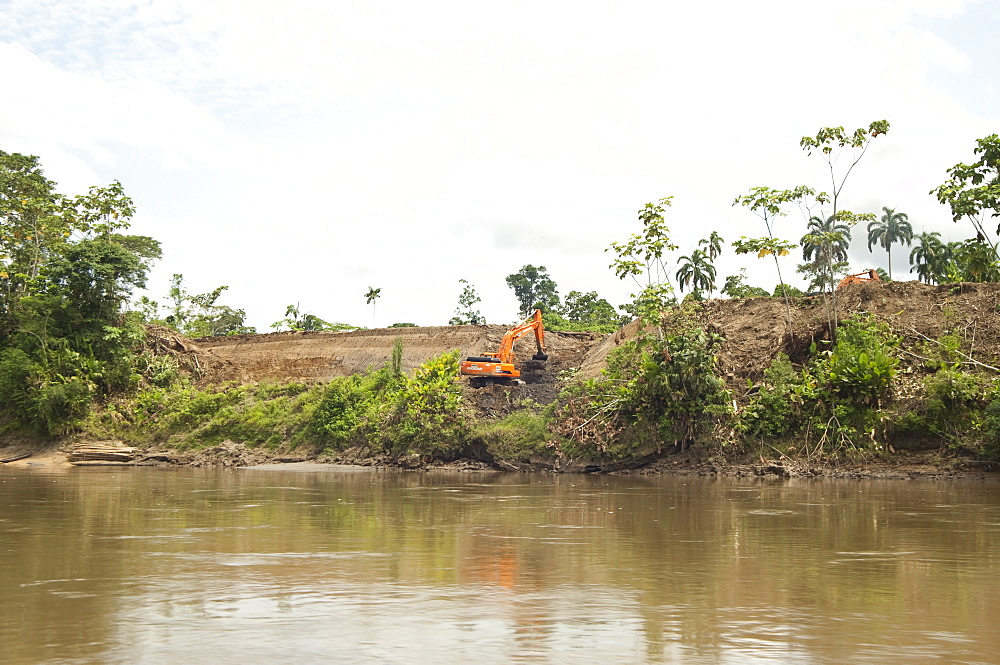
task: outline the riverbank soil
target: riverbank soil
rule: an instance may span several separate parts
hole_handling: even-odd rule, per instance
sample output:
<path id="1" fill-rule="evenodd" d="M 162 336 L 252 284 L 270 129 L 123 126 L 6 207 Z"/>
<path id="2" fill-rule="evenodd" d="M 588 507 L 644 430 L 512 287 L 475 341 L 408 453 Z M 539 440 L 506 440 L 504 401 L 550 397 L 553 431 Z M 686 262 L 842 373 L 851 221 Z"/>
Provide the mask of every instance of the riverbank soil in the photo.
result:
<path id="1" fill-rule="evenodd" d="M 382 328 L 343 332 L 286 332 L 189 340 L 166 328 L 149 328 L 148 345 L 156 353 L 173 355 L 203 386 L 228 382 L 317 382 L 377 369 L 389 361 L 395 341 L 402 340 L 402 369 L 409 373 L 429 358 L 457 349 L 463 357 L 496 350 L 508 327 L 499 325 Z M 914 282 L 870 283 L 848 285 L 836 293 L 839 319 L 867 311 L 886 321 L 903 340 L 896 400 L 905 400 L 911 384 L 918 385 L 925 373 L 923 356 L 943 333 L 960 335 L 968 362 L 993 372 L 1000 366 L 1000 284 L 955 284 L 935 286 Z M 780 353 L 803 362 L 812 344 L 830 340 L 830 303 L 820 296 L 791 299 L 788 313 L 783 299 L 766 297 L 707 301 L 695 312 L 701 326 L 719 335 L 717 370 L 739 405 Z M 549 359 L 545 364 L 524 363 L 525 386 L 492 386 L 476 389 L 464 384 L 465 401 L 483 418 L 500 418 L 516 410 L 554 402 L 567 377 L 592 378 L 600 375 L 612 351 L 639 334 L 637 321 L 612 334 L 546 332 L 545 341 Z M 899 449 L 900 459 L 848 468 L 826 469 L 821 462 L 772 460 L 777 451 L 762 450 L 750 463 L 698 458 L 696 451 L 643 461 L 645 472 L 663 472 L 804 475 L 840 473 L 901 477 L 988 473 L 996 465 L 968 463 L 937 451 L 941 441 L 913 439 L 910 451 Z M 229 443 L 194 453 L 175 454 L 167 450 L 149 451 L 149 461 L 210 465 L 244 466 L 279 460 L 296 461 L 300 458 Z M 532 336 L 519 339 L 514 350 L 525 361 L 536 351 Z M 0 451 L 0 459 L 10 457 L 9 451 Z M 583 470 L 614 470 L 586 466 Z"/>
<path id="2" fill-rule="evenodd" d="M 199 368 L 200 383 L 322 381 L 379 368 L 390 359 L 395 340 L 403 343 L 402 369 L 409 373 L 429 358 L 458 348 L 462 357 L 496 350 L 507 327 L 499 325 L 394 328 L 338 332 L 286 332 L 188 340 L 162 327 L 150 331 L 159 348 L 185 359 L 185 365 Z M 838 319 L 868 311 L 889 322 L 895 332 L 903 337 L 903 364 L 922 362 L 917 349 L 947 332 L 956 332 L 964 339 L 971 360 L 1000 368 L 1000 284 L 954 284 L 935 286 L 914 282 L 868 283 L 848 285 L 837 292 Z M 766 297 L 704 301 L 696 315 L 701 325 L 720 336 L 717 368 L 731 390 L 742 395 L 749 383 L 758 383 L 775 357 L 782 352 L 795 361 L 803 361 L 812 343 L 830 339 L 828 307 L 822 296 L 790 298 L 791 336 L 788 331 L 784 300 Z M 551 402 L 558 391 L 540 387 L 558 387 L 561 378 L 571 373 L 582 378 L 596 378 L 604 368 L 610 352 L 639 334 L 637 321 L 612 334 L 546 332 L 545 342 L 550 358 L 541 368 L 526 370 L 523 395 L 543 404 Z M 535 352 L 533 338 L 525 336 L 514 346 L 518 357 L 527 360 Z M 484 398 L 484 409 L 494 408 L 496 399 Z"/>

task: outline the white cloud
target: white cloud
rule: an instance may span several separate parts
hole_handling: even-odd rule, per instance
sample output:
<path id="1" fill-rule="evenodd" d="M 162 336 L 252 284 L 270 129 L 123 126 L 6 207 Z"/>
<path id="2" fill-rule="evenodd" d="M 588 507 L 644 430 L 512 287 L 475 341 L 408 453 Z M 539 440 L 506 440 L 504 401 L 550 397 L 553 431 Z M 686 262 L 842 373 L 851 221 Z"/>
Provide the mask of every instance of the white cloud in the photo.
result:
<path id="1" fill-rule="evenodd" d="M 619 303 L 630 289 L 607 271 L 606 245 L 637 230 L 635 212 L 647 201 L 674 194 L 670 224 L 683 251 L 716 228 L 728 239 L 763 232 L 754 216 L 729 204 L 752 186 L 826 185 L 822 163 L 798 150 L 798 139 L 824 125 L 859 126 L 883 117 L 893 122 L 890 134 L 877 140 L 845 190 L 849 208 L 897 206 L 932 229 L 955 231 L 945 211 L 926 194 L 955 162 L 970 157 L 975 138 L 995 131 L 996 118 L 980 118 L 927 80 L 930 67 L 959 72 L 970 68 L 970 56 L 917 23 L 917 18 L 960 16 L 973 2 L 846 0 L 829 13 L 824 5 L 787 1 L 709 4 L 528 2 L 478 6 L 467 3 L 162 1 L 65 3 L 13 0 L 0 7 L 0 69 L 21 95 L 0 107 L 0 148 L 39 154 L 50 175 L 71 192 L 118 177 L 140 204 L 135 230 L 161 238 L 168 252 L 154 282 L 162 291 L 170 272 L 183 272 L 195 291 L 228 283 L 227 303 L 247 308 L 257 326 L 277 319 L 291 301 L 325 318 L 368 322 L 362 293 L 371 285 L 383 287 L 378 321 L 445 322 L 456 304 L 460 276 L 477 285 L 490 321 L 511 319 L 514 301 L 502 278 L 527 263 L 546 265 L 564 292 L 594 290 Z M 765 264 L 729 255 L 720 268 L 720 277 L 747 265 L 760 282 L 775 281 Z M 801 221 L 789 216 L 780 231 L 793 239 L 801 234 Z"/>

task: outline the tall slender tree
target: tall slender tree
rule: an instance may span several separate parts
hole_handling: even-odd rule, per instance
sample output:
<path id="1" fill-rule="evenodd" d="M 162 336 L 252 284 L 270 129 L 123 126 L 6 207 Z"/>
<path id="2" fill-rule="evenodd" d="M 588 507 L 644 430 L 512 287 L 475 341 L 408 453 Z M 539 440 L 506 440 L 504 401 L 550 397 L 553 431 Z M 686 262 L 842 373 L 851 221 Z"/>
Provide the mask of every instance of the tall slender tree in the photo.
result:
<path id="1" fill-rule="evenodd" d="M 898 212 L 895 209 L 883 206 L 884 213 L 880 219 L 870 222 L 867 227 L 868 235 L 868 248 L 871 252 L 873 245 L 878 244 L 887 251 L 888 259 L 888 269 L 890 280 L 892 276 L 891 253 L 891 245 L 898 243 L 908 246 L 912 245 L 913 232 L 906 213 Z"/>
<path id="2" fill-rule="evenodd" d="M 380 297 L 381 288 L 369 287 L 368 291 L 365 294 L 366 304 L 371 304 L 373 308 L 373 326 L 374 328 L 375 316 L 375 304 L 376 300 Z"/>
<path id="3" fill-rule="evenodd" d="M 724 239 L 716 231 L 712 231 L 709 238 L 700 240 L 698 244 L 700 248 L 703 247 L 710 261 L 714 261 L 721 253 L 724 242 Z"/>

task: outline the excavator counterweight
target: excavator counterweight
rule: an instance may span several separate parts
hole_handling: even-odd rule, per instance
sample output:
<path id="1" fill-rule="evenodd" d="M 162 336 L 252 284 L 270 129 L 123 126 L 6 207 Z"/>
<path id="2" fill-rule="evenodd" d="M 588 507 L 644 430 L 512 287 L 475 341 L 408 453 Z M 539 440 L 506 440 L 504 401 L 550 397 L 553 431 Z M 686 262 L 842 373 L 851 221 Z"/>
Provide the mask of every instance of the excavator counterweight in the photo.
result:
<path id="1" fill-rule="evenodd" d="M 531 360 L 546 361 L 548 357 L 544 347 L 544 332 L 541 310 L 535 310 L 533 315 L 507 331 L 501 341 L 498 351 L 484 353 L 480 356 L 471 356 L 460 363 L 460 375 L 470 377 L 470 386 L 481 387 L 491 384 L 511 385 L 521 383 L 521 373 L 513 349 L 515 341 L 530 331 L 534 332 L 537 349 Z"/>

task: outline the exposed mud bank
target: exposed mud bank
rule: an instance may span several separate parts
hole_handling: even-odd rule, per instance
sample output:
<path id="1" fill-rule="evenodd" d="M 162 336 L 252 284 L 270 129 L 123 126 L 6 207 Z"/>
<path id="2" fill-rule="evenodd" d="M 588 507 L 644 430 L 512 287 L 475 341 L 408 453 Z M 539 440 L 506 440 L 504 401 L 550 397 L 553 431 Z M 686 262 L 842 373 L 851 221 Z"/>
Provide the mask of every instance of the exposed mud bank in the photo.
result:
<path id="1" fill-rule="evenodd" d="M 695 449 L 678 453 L 666 452 L 622 462 L 609 463 L 540 459 L 529 462 L 491 459 L 472 456 L 446 461 L 424 458 L 416 455 L 400 458 L 370 454 L 366 449 L 356 448 L 333 455 L 306 455 L 249 447 L 243 444 L 227 441 L 220 445 L 193 451 L 178 450 L 165 447 L 152 447 L 141 451 L 133 462 L 86 463 L 79 466 L 227 467 L 232 468 L 259 468 L 265 470 L 298 469 L 324 470 L 336 468 L 378 468 L 415 471 L 444 470 L 451 471 L 580 474 L 620 474 L 654 476 L 738 477 L 777 480 L 796 478 L 831 478 L 861 480 L 978 480 L 1000 483 L 1000 462 L 984 462 L 938 451 L 903 451 L 884 458 L 846 462 L 840 461 L 758 457 L 754 459 L 746 454 L 729 458 L 718 453 L 706 454 Z M 52 446 L 25 457 L 7 462 L 4 466 L 20 468 L 72 469 L 75 465 L 68 461 L 68 447 Z M 8 458 L 9 449 L 0 449 L 0 459 Z"/>

